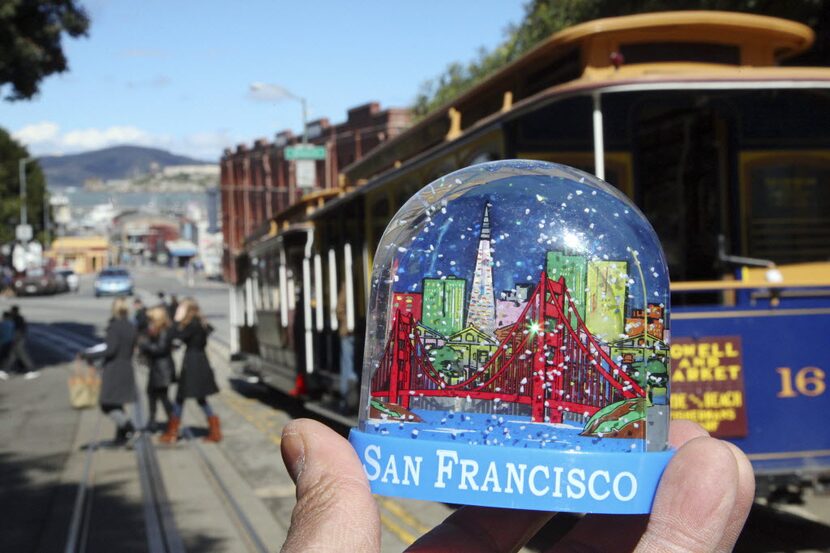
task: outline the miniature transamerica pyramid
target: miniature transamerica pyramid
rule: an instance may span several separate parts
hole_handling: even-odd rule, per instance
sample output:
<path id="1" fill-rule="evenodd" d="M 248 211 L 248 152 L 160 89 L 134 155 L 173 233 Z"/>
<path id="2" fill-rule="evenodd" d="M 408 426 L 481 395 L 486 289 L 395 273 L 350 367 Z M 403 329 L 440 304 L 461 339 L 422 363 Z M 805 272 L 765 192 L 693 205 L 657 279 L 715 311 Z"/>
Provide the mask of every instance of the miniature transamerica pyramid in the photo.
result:
<path id="1" fill-rule="evenodd" d="M 493 263 L 491 247 L 491 233 L 489 215 L 489 203 L 485 207 L 478 247 L 473 281 L 468 309 L 467 324 L 475 325 L 478 329 L 492 336 L 495 334 L 495 298 L 493 282 Z"/>

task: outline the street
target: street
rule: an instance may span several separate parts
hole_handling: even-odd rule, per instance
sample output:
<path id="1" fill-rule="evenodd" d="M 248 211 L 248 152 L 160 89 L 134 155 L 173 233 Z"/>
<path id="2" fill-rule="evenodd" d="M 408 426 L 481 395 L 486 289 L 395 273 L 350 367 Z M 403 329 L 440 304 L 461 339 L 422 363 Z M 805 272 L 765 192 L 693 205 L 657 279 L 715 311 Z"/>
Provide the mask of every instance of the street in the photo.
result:
<path id="1" fill-rule="evenodd" d="M 29 324 L 28 349 L 41 374 L 34 381 L 15 376 L 0 384 L 0 404 L 5 415 L 0 426 L 0 515 L 4 521 L 0 534 L 3 551 L 61 551 L 67 542 L 78 492 L 83 486 L 86 464 L 91 464 L 89 528 L 83 535 L 86 552 L 111 551 L 115 542 L 119 551 L 149 551 L 153 535 L 146 519 L 148 500 L 138 451 L 116 450 L 105 447 L 113 432 L 113 424 L 96 409 L 74 410 L 68 405 L 67 378 L 75 368 L 74 356 L 79 350 L 102 341 L 112 298 L 94 298 L 91 276 L 85 276 L 77 294 L 0 299 L 0 310 L 17 304 Z M 209 400 L 223 422 L 223 441 L 215 445 L 192 440 L 173 447 L 155 446 L 161 484 L 184 551 L 261 551 L 250 544 L 263 543 L 267 551 L 278 551 L 284 540 L 294 504 L 294 485 L 284 469 L 279 450 L 282 428 L 297 414 L 307 416 L 298 402 L 235 378 L 227 359 L 228 331 L 228 290 L 225 284 L 201 280 L 188 288 L 183 273 L 156 267 L 133 269 L 137 294 L 148 307 L 158 303 L 157 292 L 197 298 L 214 329 L 209 353 L 221 392 Z M 400 551 L 452 511 L 444 505 L 379 497 L 384 551 Z M 184 423 L 195 438 L 205 435 L 205 419 L 194 403 L 186 405 Z M 147 369 L 138 365 L 139 390 L 143 392 Z M 97 444 L 94 460 L 87 462 L 87 453 Z M 238 530 L 247 525 L 254 533 Z"/>
<path id="2" fill-rule="evenodd" d="M 153 440 L 138 442 L 134 451 L 106 447 L 114 425 L 96 409 L 74 410 L 69 406 L 66 381 L 75 368 L 74 355 L 79 350 L 101 341 L 112 299 L 93 297 L 91 277 L 83 277 L 79 293 L 40 297 L 0 299 L 0 310 L 17 304 L 30 324 L 29 349 L 41 375 L 32 381 L 17 376 L 0 383 L 0 407 L 4 414 L 0 428 L 0 539 L 4 551 L 61 551 L 71 536 L 73 519 L 89 520 L 79 533 L 85 551 L 148 551 L 156 533 L 190 551 L 277 551 L 285 538 L 294 502 L 294 486 L 283 466 L 279 451 L 282 429 L 294 416 L 309 416 L 299 402 L 235 377 L 235 369 L 228 360 L 228 290 L 225 284 L 198 280 L 189 288 L 180 273 L 167 268 L 135 268 L 136 293 L 149 307 L 157 303 L 157 292 L 196 297 L 215 330 L 209 353 L 222 392 L 209 400 L 222 421 L 224 438 L 219 444 L 203 444 L 198 440 L 185 440 L 174 446 L 154 445 Z M 810 496 L 807 504 L 783 512 L 757 504 L 736 551 L 793 551 L 826 550 L 830 545 L 828 496 Z M 377 497 L 381 516 L 383 552 L 400 551 L 447 516 L 453 508 L 442 504 Z M 579 520 L 573 515 L 559 515 L 525 551 L 538 551 Z M 192 436 L 204 436 L 205 421 L 195 404 L 188 404 L 183 422 Z M 155 526 L 149 522 L 147 511 L 152 507 L 159 511 Z M 147 369 L 138 366 L 139 390 Z M 79 500 L 79 490 L 85 490 L 87 500 Z"/>

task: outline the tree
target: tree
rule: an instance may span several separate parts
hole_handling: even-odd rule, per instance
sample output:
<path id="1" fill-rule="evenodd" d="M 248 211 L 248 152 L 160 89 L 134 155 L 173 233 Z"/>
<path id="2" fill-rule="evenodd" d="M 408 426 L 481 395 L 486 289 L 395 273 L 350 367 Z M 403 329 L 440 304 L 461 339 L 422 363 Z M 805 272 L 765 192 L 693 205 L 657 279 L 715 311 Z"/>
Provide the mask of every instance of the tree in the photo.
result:
<path id="1" fill-rule="evenodd" d="M 460 354 L 456 350 L 449 346 L 445 346 L 435 349 L 429 352 L 429 358 L 435 368 L 447 378 L 457 377 L 462 374 L 458 364 L 461 358 Z"/>
<path id="2" fill-rule="evenodd" d="M 457 97 L 495 71 L 525 53 L 548 36 L 569 26 L 599 18 L 669 10 L 716 10 L 746 12 L 780 17 L 801 22 L 811 27 L 816 33 L 816 42 L 811 50 L 787 63 L 809 65 L 830 65 L 830 11 L 829 0 L 795 0 L 784 2 L 776 0 L 532 0 L 525 7 L 525 14 L 521 23 L 506 28 L 506 40 L 492 51 L 480 49 L 477 59 L 465 65 L 454 61 L 440 77 L 423 83 L 413 106 L 416 116 L 420 117 Z"/>
<path id="3" fill-rule="evenodd" d="M 14 240 L 15 234 L 15 226 L 20 223 L 20 191 L 19 160 L 31 157 L 26 148 L 12 138 L 7 131 L 0 129 L 0 245 Z M 35 160 L 26 164 L 27 203 L 27 214 L 28 224 L 32 225 L 36 234 L 43 234 L 43 214 L 44 194 L 46 189 L 44 176 L 39 165 Z"/>
<path id="4" fill-rule="evenodd" d="M 62 37 L 64 33 L 72 37 L 86 36 L 89 24 L 89 17 L 77 0 L 3 0 L 0 4 L 0 87 L 10 86 L 11 90 L 6 99 L 12 101 L 30 99 L 39 91 L 40 82 L 50 74 L 65 72 L 69 68 L 62 47 Z"/>

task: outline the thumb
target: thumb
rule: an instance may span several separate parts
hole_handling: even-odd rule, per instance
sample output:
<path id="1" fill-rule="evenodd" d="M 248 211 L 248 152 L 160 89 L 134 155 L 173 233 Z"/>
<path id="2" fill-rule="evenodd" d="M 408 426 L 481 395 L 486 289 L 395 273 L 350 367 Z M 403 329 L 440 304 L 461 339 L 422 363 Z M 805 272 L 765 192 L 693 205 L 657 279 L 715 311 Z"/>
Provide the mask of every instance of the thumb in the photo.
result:
<path id="1" fill-rule="evenodd" d="M 306 419 L 298 419 L 288 424 L 282 433 L 281 450 L 284 463 L 296 485 L 297 502 L 293 511 L 286 541 L 282 549 L 283 553 L 314 551 L 378 552 L 380 547 L 379 513 L 360 461 L 349 443 L 341 436 L 321 423 Z"/>

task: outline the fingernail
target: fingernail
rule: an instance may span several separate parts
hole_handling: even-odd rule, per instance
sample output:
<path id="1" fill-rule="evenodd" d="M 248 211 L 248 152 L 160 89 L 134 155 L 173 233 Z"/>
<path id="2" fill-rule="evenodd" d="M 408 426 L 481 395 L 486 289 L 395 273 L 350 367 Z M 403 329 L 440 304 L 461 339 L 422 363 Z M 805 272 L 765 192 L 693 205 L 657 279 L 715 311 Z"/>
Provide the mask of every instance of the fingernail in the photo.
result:
<path id="1" fill-rule="evenodd" d="M 282 433 L 281 450 L 284 462 L 291 478 L 296 484 L 303 470 L 305 463 L 305 446 L 301 435 L 289 425 Z"/>

